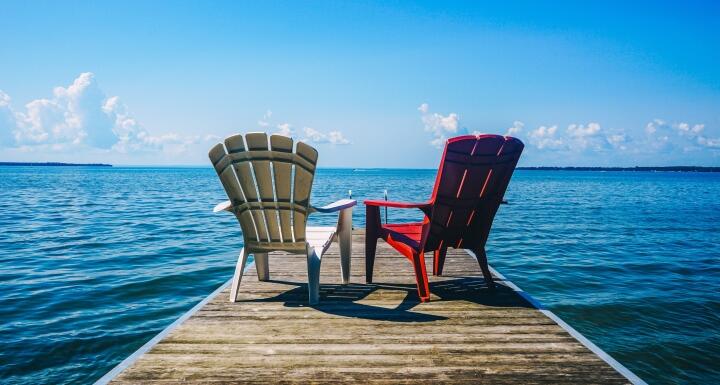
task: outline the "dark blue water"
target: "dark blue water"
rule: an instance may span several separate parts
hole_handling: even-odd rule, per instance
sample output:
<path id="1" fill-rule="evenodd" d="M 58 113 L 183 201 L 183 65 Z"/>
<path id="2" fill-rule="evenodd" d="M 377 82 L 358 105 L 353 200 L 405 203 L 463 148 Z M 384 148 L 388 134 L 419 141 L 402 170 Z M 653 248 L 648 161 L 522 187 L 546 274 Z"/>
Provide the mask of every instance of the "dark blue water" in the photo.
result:
<path id="1" fill-rule="evenodd" d="M 212 168 L 106 168 L 0 167 L 0 383 L 89 383 L 98 378 L 229 278 L 242 244 L 238 225 L 232 215 L 211 213 L 214 204 L 226 199 Z M 720 383 L 720 226 L 720 174 L 681 173 L 517 171 L 506 195 L 511 204 L 501 207 L 487 248 L 491 264 L 650 384 Z M 320 170 L 313 191 L 313 201 L 320 204 L 344 197 L 350 188 L 355 198 L 380 198 L 385 188 L 393 200 L 423 201 L 430 193 L 435 174 L 432 170 Z M 390 221 L 416 219 L 419 212 L 390 210 Z M 317 216 L 310 221 L 320 224 L 332 224 L 333 216 Z M 355 226 L 364 226 L 363 208 L 355 211 Z"/>

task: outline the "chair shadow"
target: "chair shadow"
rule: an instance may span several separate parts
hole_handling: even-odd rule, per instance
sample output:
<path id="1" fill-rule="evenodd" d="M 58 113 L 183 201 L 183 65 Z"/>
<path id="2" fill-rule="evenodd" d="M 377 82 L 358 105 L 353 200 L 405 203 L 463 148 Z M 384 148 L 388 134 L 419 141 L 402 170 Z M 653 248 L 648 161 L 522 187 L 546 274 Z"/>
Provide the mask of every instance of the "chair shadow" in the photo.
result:
<path id="1" fill-rule="evenodd" d="M 307 283 L 302 283 L 271 279 L 269 282 L 287 285 L 294 287 L 274 297 L 246 300 L 240 302 L 283 302 L 285 307 L 309 307 L 325 313 L 346 317 L 397 322 L 432 322 L 448 319 L 443 316 L 424 313 L 412 310 L 421 303 L 414 284 L 377 283 L 367 284 L 352 283 L 347 285 L 333 284 L 321 284 L 320 303 L 316 305 L 307 305 Z M 431 301 L 465 301 L 491 307 L 521 307 L 532 308 L 534 307 L 506 285 L 497 284 L 494 290 L 487 289 L 483 279 L 475 277 L 458 277 L 430 283 L 431 293 L 440 298 Z M 405 292 L 402 301 L 393 308 L 371 305 L 359 302 L 380 290 Z"/>

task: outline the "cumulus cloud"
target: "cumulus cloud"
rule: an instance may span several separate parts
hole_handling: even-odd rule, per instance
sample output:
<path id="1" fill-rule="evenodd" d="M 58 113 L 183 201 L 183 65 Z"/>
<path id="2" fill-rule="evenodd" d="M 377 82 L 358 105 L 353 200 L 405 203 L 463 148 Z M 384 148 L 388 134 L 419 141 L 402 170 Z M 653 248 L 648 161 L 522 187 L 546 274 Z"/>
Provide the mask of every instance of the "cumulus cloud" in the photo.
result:
<path id="1" fill-rule="evenodd" d="M 627 140 L 627 136 L 624 132 L 620 134 L 611 134 L 606 137 L 607 142 L 614 148 L 622 150 L 626 150 L 627 148 L 625 144 Z"/>
<path id="2" fill-rule="evenodd" d="M 708 138 L 701 136 L 697 138 L 697 142 L 702 146 L 710 148 L 720 148 L 720 138 Z"/>
<path id="3" fill-rule="evenodd" d="M 117 141 L 113 131 L 113 118 L 103 111 L 102 106 L 106 98 L 104 94 L 99 88 L 91 72 L 80 74 L 68 87 L 56 87 L 51 98 L 33 100 L 25 105 L 25 110 L 16 114 L 18 128 L 15 132 L 15 138 L 18 144 L 25 145 L 79 145 L 84 144 L 92 147 L 109 148 Z"/>
<path id="4" fill-rule="evenodd" d="M 635 127 L 628 131 L 623 128 L 604 128 L 599 122 L 571 123 L 566 126 L 555 124 L 546 124 L 529 128 L 523 121 L 515 120 L 507 129 L 504 135 L 517 137 L 527 143 L 528 155 L 540 159 L 549 158 L 552 162 L 559 163 L 573 159 L 583 162 L 611 164 L 616 161 L 627 162 L 633 159 L 650 163 L 662 159 L 661 163 L 669 161 L 676 162 L 692 162 L 698 155 L 690 155 L 704 149 L 712 156 L 720 156 L 720 137 L 709 135 L 703 123 L 669 122 L 662 119 L 653 119 L 644 126 Z M 433 138 L 430 143 L 438 148 L 442 147 L 449 136 L 468 134 L 468 129 L 461 126 L 458 113 L 451 113 L 444 115 L 433 112 L 427 103 L 422 103 L 418 108 L 425 131 L 430 132 Z M 673 155 L 659 159 L 658 155 Z M 472 134 L 480 134 L 480 131 L 472 131 Z"/>
<path id="5" fill-rule="evenodd" d="M 341 145 L 346 145 L 351 143 L 344 135 L 341 131 L 336 130 L 325 132 L 309 127 L 305 127 L 301 130 L 303 137 L 299 139 L 307 143 Z M 293 137 L 298 136 L 292 124 L 286 122 L 274 125 L 276 129 L 275 133 L 286 136 Z M 271 122 L 273 113 L 269 109 L 258 122 L 258 126 L 265 130 L 273 125 Z"/>
<path id="6" fill-rule="evenodd" d="M 304 130 L 305 137 L 301 140 L 311 143 L 329 143 L 335 145 L 343 145 L 350 144 L 350 141 L 346 139 L 340 131 L 331 131 L 326 134 L 313 128 L 305 127 Z"/>
<path id="7" fill-rule="evenodd" d="M 293 127 L 288 123 L 277 124 L 277 133 L 286 136 L 290 137 L 294 136 L 294 130 L 290 127 Z"/>
<path id="8" fill-rule="evenodd" d="M 567 129 L 568 133 L 573 137 L 577 137 L 582 138 L 595 136 L 599 134 L 601 129 L 599 124 L 594 122 L 586 125 L 580 124 L 570 124 Z"/>
<path id="9" fill-rule="evenodd" d="M 654 119 L 647 123 L 645 129 L 647 145 L 658 151 L 666 153 L 679 150 L 687 152 L 707 148 L 712 149 L 719 148 L 720 138 L 713 138 L 709 137 L 704 133 L 705 129 L 705 125 L 700 123 L 693 124 L 685 122 L 680 122 L 670 123 L 661 119 Z"/>
<path id="10" fill-rule="evenodd" d="M 681 133 L 685 133 L 695 135 L 699 134 L 703 131 L 704 127 L 704 124 L 694 124 L 691 128 L 690 124 L 684 122 L 680 122 L 675 125 L 675 126 Z"/>
<path id="11" fill-rule="evenodd" d="M 55 87 L 51 97 L 32 100 L 26 104 L 24 110 L 14 111 L 10 105 L 10 97 L 0 91 L 0 141 L 6 143 L 7 132 L 12 132 L 10 146 L 19 146 L 29 151 L 36 147 L 53 150 L 67 150 L 75 148 L 93 148 L 124 153 L 138 151 L 155 151 L 159 150 L 177 153 L 185 151 L 188 145 L 201 142 L 205 139 L 198 136 L 184 136 L 173 133 L 152 136 L 131 114 L 117 96 L 108 97 L 100 88 L 92 72 L 81 73 L 68 87 Z"/>
<path id="12" fill-rule="evenodd" d="M 350 144 L 350 141 L 344 137 L 342 133 L 339 131 L 332 131 L 328 132 L 328 142 L 332 144 L 341 145 Z"/>
<path id="13" fill-rule="evenodd" d="M 646 124 L 645 129 L 646 134 L 650 135 L 655 133 L 657 132 L 659 127 L 662 127 L 666 125 L 666 124 L 663 120 L 659 119 L 655 119 Z"/>
<path id="14" fill-rule="evenodd" d="M 512 126 L 508 128 L 506 133 L 505 136 L 517 136 L 522 132 L 525 125 L 523 122 L 517 120 L 513 122 Z"/>
<path id="15" fill-rule="evenodd" d="M 11 146 L 14 142 L 14 133 L 17 128 L 17 119 L 10 105 L 11 99 L 9 95 L 0 90 L 0 147 Z"/>
<path id="16" fill-rule="evenodd" d="M 152 135 L 129 113 L 126 105 L 122 103 L 118 97 L 109 97 L 102 106 L 102 109 L 106 115 L 113 118 L 113 132 L 116 138 L 116 142 L 112 148 L 123 153 L 140 151 L 161 150 L 173 153 L 181 153 L 185 151 L 189 145 L 211 140 L 215 139 L 216 135 L 206 135 L 205 137 L 195 136 L 186 136 L 173 133 L 168 133 L 160 135 Z"/>
<path id="17" fill-rule="evenodd" d="M 431 132 L 433 139 L 429 143 L 438 148 L 442 148 L 449 137 L 468 134 L 477 135 L 485 134 L 484 132 L 477 130 L 470 131 L 468 128 L 460 126 L 460 118 L 458 114 L 453 112 L 446 115 L 431 112 L 430 107 L 428 103 L 422 103 L 417 109 L 421 115 L 420 117 L 426 132 Z M 525 123 L 516 119 L 506 131 L 505 136 L 518 136 L 523 132 Z"/>
<path id="18" fill-rule="evenodd" d="M 591 148 L 595 150 L 602 150 L 608 142 L 607 143 L 607 138 L 602 135 L 600 123 L 592 122 L 587 124 L 571 124 L 567 126 L 568 142 L 570 147 L 580 150 L 584 150 L 588 148 Z"/>
<path id="19" fill-rule="evenodd" d="M 642 160 L 650 164 L 655 163 L 674 162 L 683 163 L 696 161 L 699 151 L 705 150 L 719 156 L 720 138 L 707 134 L 705 125 L 701 123 L 671 122 L 661 119 L 653 119 L 638 129 L 642 133 L 635 137 L 623 129 L 605 129 L 597 122 L 569 124 L 563 131 L 556 125 L 543 125 L 523 133 L 522 129 L 514 130 L 515 125 L 509 129 L 515 131 L 514 134 L 527 142 L 538 154 L 545 153 L 544 158 L 555 152 L 561 153 L 562 157 L 556 159 L 584 159 L 591 162 L 604 162 L 612 164 L 614 160 L 627 161 L 631 159 Z M 597 158 L 597 154 L 606 154 L 601 158 Z M 622 158 L 611 158 L 614 156 L 622 156 Z"/>
<path id="20" fill-rule="evenodd" d="M 425 131 L 432 133 L 433 138 L 430 143 L 438 148 L 443 146 L 448 137 L 458 133 L 459 121 L 459 115 L 456 113 L 451 113 L 444 116 L 437 113 L 430 113 L 429 106 L 427 103 L 422 103 L 418 108 L 421 114 L 421 119 L 424 125 Z"/>
<path id="21" fill-rule="evenodd" d="M 539 149 L 560 149 L 565 147 L 565 141 L 557 136 L 558 128 L 557 124 L 552 126 L 541 126 L 529 133 L 530 142 Z"/>
<path id="22" fill-rule="evenodd" d="M 529 131 L 527 137 L 529 144 L 539 150 L 576 152 L 591 151 L 600 152 L 612 150 L 626 150 L 630 139 L 624 131 L 620 130 L 612 130 L 609 132 L 603 129 L 599 123 L 595 122 L 591 122 L 586 124 L 578 123 L 572 123 L 567 126 L 565 130 L 560 130 L 557 125 L 542 125 L 533 130 Z"/>

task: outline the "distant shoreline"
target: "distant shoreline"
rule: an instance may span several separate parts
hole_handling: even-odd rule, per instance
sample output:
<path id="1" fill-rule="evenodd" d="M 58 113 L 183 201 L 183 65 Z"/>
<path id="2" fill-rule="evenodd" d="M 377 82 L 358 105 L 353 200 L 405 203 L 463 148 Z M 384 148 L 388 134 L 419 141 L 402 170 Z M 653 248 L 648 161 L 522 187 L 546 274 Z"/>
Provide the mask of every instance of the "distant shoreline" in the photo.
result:
<path id="1" fill-rule="evenodd" d="M 720 172 L 720 167 L 690 166 L 672 166 L 650 167 L 641 167 L 635 166 L 637 167 L 517 167 L 518 170 L 556 171 L 635 171 L 645 171 L 643 172 L 651 171 L 674 172 Z"/>
<path id="2" fill-rule="evenodd" d="M 64 167 L 68 166 L 75 167 L 83 166 L 88 167 L 113 167 L 109 164 L 95 163 L 73 163 L 51 162 L 0 162 L 0 166 L 60 166 Z"/>
<path id="3" fill-rule="evenodd" d="M 635 167 L 588 167 L 570 166 L 566 167 L 544 166 L 524 166 L 515 168 L 518 170 L 533 171 L 593 171 L 597 172 L 610 171 L 635 172 L 720 172 L 720 167 L 710 166 L 679 166 Z M 0 166 L 38 166 L 61 167 L 114 167 L 110 164 L 96 163 L 74 163 L 52 162 L 0 162 Z M 357 171 L 386 170 L 437 170 L 435 169 L 385 168 L 363 168 L 341 167 L 321 167 L 321 169 L 351 169 Z M 211 168 L 211 166 L 197 165 L 183 165 L 171 166 L 165 165 L 159 166 L 147 165 L 141 166 L 119 166 L 122 167 L 137 167 L 141 168 L 145 167 L 156 168 L 183 168 L 192 167 Z"/>

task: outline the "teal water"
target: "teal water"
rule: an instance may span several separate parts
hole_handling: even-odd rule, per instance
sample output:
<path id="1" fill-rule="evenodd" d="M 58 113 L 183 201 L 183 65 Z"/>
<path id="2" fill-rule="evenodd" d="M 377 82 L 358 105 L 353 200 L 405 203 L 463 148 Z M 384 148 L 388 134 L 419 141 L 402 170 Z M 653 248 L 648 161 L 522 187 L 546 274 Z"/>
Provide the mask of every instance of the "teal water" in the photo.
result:
<path id="1" fill-rule="evenodd" d="M 211 213 L 214 204 L 226 199 L 212 168 L 106 168 L 0 167 L 0 383 L 21 384 L 89 383 L 97 379 L 230 277 L 242 242 L 236 220 L 230 215 Z M 692 173 L 516 171 L 506 196 L 511 203 L 500 208 L 488 245 L 489 263 L 646 381 L 658 384 L 720 384 L 720 241 L 720 174 Z M 385 188 L 393 200 L 421 201 L 429 195 L 436 172 L 428 170 L 325 170 L 318 171 L 312 200 L 320 204 L 344 197 L 351 188 L 356 199 L 380 198 Z M 417 211 L 389 210 L 390 221 L 417 219 Z M 355 210 L 354 226 L 364 226 L 364 209 Z M 321 215 L 310 220 L 317 224 L 332 224 L 335 218 Z"/>

